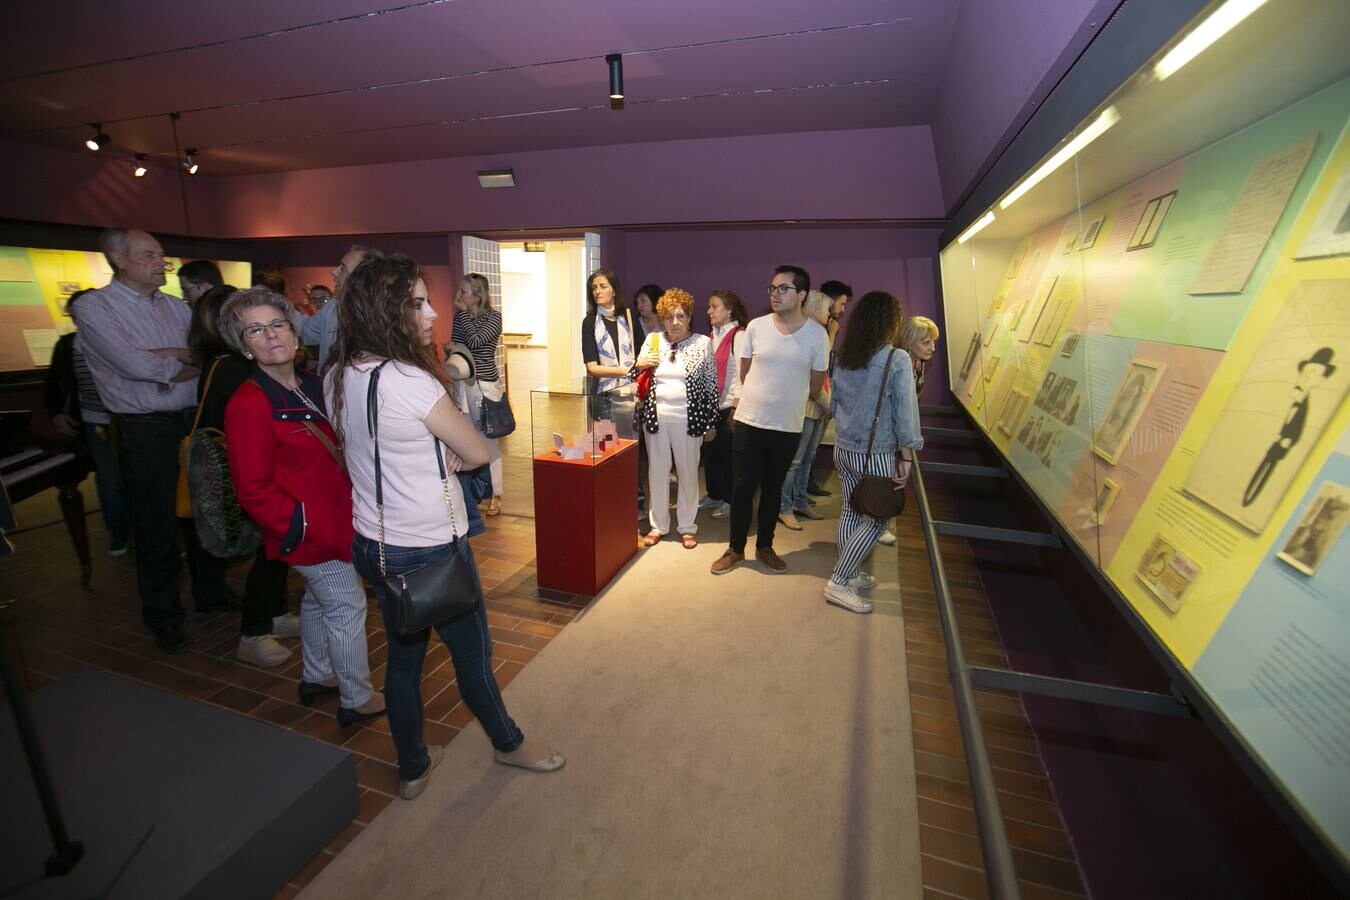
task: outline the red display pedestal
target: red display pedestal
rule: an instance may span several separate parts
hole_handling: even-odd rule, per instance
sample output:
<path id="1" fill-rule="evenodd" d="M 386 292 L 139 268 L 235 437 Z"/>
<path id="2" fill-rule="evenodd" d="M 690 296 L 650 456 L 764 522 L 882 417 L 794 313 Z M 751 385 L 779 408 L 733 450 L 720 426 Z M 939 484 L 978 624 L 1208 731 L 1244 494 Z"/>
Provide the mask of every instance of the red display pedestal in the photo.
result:
<path id="1" fill-rule="evenodd" d="M 592 597 L 599 593 L 636 552 L 638 453 L 635 441 L 620 440 L 619 447 L 594 464 L 589 460 L 566 460 L 551 454 L 535 455 L 533 464 L 538 586 Z"/>

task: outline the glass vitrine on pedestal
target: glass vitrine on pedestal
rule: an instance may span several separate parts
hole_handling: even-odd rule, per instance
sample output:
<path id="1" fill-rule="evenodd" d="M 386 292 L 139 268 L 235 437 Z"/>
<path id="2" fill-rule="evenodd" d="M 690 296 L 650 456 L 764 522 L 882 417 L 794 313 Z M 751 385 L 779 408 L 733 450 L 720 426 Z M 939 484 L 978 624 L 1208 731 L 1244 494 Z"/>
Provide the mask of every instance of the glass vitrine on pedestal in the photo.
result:
<path id="1" fill-rule="evenodd" d="M 632 420 L 636 394 L 631 382 L 603 391 L 595 378 L 583 378 L 531 390 L 531 417 L 538 586 L 590 597 L 600 592 L 636 551 L 638 466 L 637 442 Z"/>

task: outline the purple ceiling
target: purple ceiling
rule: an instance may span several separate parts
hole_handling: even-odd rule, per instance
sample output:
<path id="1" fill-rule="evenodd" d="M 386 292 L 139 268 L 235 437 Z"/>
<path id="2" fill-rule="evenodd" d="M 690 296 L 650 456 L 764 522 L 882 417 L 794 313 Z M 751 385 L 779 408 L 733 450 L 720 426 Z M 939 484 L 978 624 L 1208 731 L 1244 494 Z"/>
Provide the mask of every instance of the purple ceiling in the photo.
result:
<path id="1" fill-rule="evenodd" d="M 214 4 L 162 0 L 101 4 L 51 0 L 17 6 L 0 37 L 0 137 L 75 150 L 97 120 L 113 140 L 113 153 L 148 153 L 157 163 L 172 164 L 175 149 L 168 113 L 180 110 L 179 146 L 198 148 L 207 172 L 233 174 L 673 139 L 928 124 L 958 12 L 956 0 L 781 0 L 656 2 L 652 0 L 410 0 L 400 5 L 337 0 L 243 0 Z M 624 52 L 626 110 L 608 110 L 605 53 Z"/>

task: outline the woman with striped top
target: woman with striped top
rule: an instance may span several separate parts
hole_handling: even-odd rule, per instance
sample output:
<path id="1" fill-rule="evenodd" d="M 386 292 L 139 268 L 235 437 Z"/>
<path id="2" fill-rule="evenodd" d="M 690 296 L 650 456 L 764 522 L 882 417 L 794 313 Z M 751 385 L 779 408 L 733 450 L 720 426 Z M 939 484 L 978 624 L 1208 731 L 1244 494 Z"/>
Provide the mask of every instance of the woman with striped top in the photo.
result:
<path id="1" fill-rule="evenodd" d="M 502 314 L 491 307 L 489 282 L 486 277 L 478 273 L 469 273 L 462 279 L 454 301 L 455 312 L 452 330 L 452 343 L 459 343 L 468 348 L 473 357 L 476 387 L 487 400 L 499 401 L 503 394 L 503 384 L 496 363 L 496 349 L 502 334 Z M 488 517 L 500 515 L 503 490 L 503 473 L 499 440 L 487 438 L 490 454 L 489 469 L 492 487 L 492 496 L 485 512 Z M 480 417 L 476 414 L 471 417 L 476 426 L 481 424 Z M 448 357 L 452 349 L 447 345 L 446 352 Z M 471 405 L 477 410 L 478 402 Z"/>
<path id="2" fill-rule="evenodd" d="M 825 601 L 856 613 L 870 613 L 873 605 L 858 594 L 875 586 L 876 579 L 859 568 L 886 527 L 886 522 L 854 511 L 849 498 L 864 474 L 892 477 L 896 490 L 903 489 L 910 475 L 913 451 L 923 447 L 910 354 L 897 346 L 903 317 L 899 300 L 888 292 L 874 291 L 864 295 L 852 313 L 835 361 L 831 409 L 836 422 L 835 458 L 844 500 L 837 534 L 838 560 L 824 591 Z"/>

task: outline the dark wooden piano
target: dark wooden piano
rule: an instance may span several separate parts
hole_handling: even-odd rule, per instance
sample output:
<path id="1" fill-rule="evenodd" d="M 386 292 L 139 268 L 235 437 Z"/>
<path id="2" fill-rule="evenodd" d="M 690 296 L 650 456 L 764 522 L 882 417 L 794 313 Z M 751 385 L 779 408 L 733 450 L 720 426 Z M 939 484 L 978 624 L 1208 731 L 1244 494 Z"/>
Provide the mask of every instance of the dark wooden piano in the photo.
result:
<path id="1" fill-rule="evenodd" d="M 59 505 L 81 567 L 82 584 L 88 587 L 92 574 L 92 563 L 85 517 L 84 501 L 78 485 L 92 472 L 92 461 L 75 439 L 54 439 L 34 432 L 30 427 L 32 412 L 27 410 L 0 411 L 0 489 L 7 493 L 10 504 L 16 504 L 46 490 L 57 489 Z"/>

